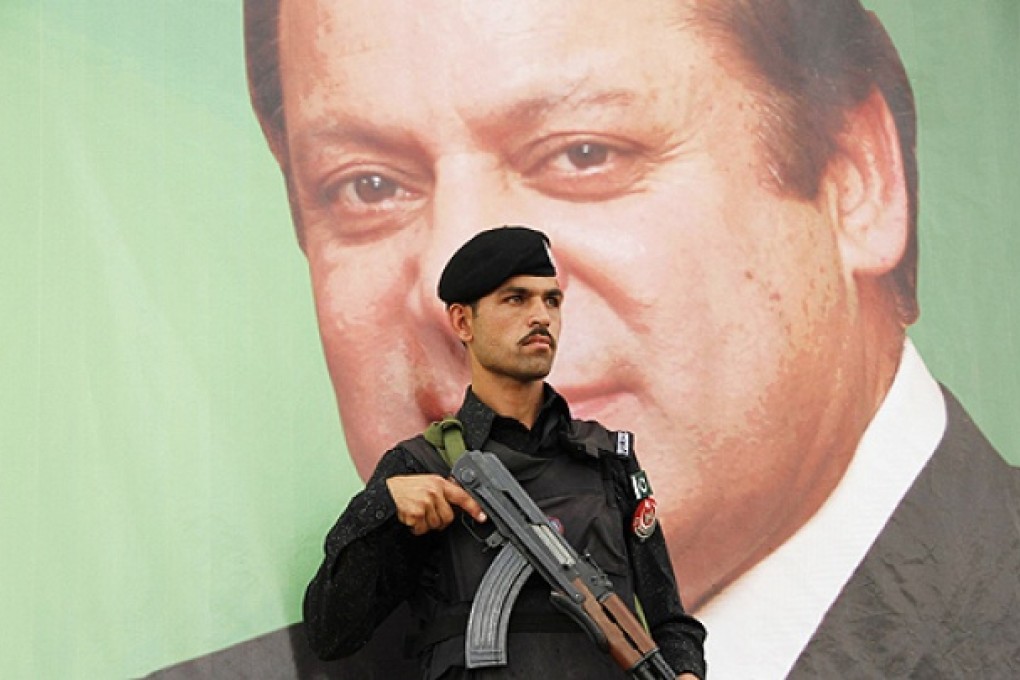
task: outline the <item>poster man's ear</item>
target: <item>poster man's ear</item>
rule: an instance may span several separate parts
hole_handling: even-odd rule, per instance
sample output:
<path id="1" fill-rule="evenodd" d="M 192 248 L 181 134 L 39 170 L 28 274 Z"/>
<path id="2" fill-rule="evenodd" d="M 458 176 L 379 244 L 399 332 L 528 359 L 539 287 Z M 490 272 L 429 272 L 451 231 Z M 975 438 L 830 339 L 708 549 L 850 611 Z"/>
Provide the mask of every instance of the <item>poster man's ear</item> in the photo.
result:
<path id="1" fill-rule="evenodd" d="M 909 212 L 907 192 L 899 141 L 894 119 L 883 96 L 876 88 L 861 104 L 847 112 L 843 130 L 838 137 L 838 147 L 826 170 L 825 181 L 836 212 L 839 246 L 844 266 L 849 274 L 857 275 L 880 276 L 894 268 L 903 256 L 909 232 Z"/>

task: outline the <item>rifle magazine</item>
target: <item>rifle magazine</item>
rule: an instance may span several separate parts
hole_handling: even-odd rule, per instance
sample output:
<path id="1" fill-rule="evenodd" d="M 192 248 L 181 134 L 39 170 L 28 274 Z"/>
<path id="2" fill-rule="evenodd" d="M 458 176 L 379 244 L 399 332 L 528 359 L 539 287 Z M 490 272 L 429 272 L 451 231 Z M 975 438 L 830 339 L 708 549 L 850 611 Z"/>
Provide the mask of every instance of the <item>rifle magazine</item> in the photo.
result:
<path id="1" fill-rule="evenodd" d="M 510 615 L 521 589 L 534 570 L 525 557 L 511 544 L 507 544 L 500 551 L 486 572 L 478 588 L 469 616 L 465 639 L 465 650 L 466 668 L 472 669 L 507 665 L 507 638 Z"/>

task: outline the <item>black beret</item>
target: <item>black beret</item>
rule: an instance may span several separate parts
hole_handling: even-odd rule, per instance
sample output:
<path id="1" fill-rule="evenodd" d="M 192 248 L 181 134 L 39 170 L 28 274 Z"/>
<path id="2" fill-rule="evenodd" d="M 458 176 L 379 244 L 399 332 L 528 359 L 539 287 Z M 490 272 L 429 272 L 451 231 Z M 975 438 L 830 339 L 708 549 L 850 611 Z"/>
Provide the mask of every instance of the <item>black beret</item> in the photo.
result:
<path id="1" fill-rule="evenodd" d="M 524 226 L 503 226 L 478 233 L 456 251 L 445 266 L 438 283 L 438 297 L 447 304 L 460 303 L 465 304 L 472 303 L 492 292 L 508 279 L 520 275 L 545 276 L 556 276 L 556 270 L 550 256 L 548 237 L 541 232 Z"/>

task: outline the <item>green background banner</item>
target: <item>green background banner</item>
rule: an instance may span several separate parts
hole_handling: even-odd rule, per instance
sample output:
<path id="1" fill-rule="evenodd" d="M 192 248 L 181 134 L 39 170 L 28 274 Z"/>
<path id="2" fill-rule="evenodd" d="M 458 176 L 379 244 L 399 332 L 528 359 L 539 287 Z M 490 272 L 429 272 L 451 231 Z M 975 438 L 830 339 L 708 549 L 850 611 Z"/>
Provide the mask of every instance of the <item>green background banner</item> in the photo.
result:
<path id="1" fill-rule="evenodd" d="M 143 2 L 133 1 L 7 0 L 0 6 L 0 185 L 2 193 L 0 404 L 0 676 L 14 678 L 133 677 L 297 621 L 301 592 L 319 559 L 321 538 L 360 482 L 347 456 L 319 343 L 304 263 L 292 233 L 283 186 L 248 104 L 243 68 L 240 3 L 230 0 Z M 1014 421 L 1020 398 L 1020 317 L 1013 293 L 1020 285 L 1020 123 L 1020 5 L 1011 0 L 973 2 L 872 0 L 907 63 L 920 111 L 922 320 L 910 332 L 934 374 L 954 390 L 1001 453 L 1020 463 L 1020 435 Z"/>

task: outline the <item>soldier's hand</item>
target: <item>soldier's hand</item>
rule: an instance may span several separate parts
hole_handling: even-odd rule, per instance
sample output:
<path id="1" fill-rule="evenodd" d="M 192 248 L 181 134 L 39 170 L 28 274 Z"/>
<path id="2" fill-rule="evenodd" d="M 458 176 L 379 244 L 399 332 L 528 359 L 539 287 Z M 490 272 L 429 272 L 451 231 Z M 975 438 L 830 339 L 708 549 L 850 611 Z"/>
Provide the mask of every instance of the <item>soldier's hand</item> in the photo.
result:
<path id="1" fill-rule="evenodd" d="M 455 517 L 454 508 L 458 506 L 479 522 L 484 522 L 486 518 L 480 506 L 462 487 L 452 481 L 433 474 L 416 474 L 390 477 L 386 483 L 395 503 L 398 521 L 410 528 L 416 536 L 431 531 L 443 529 L 451 523 Z"/>

